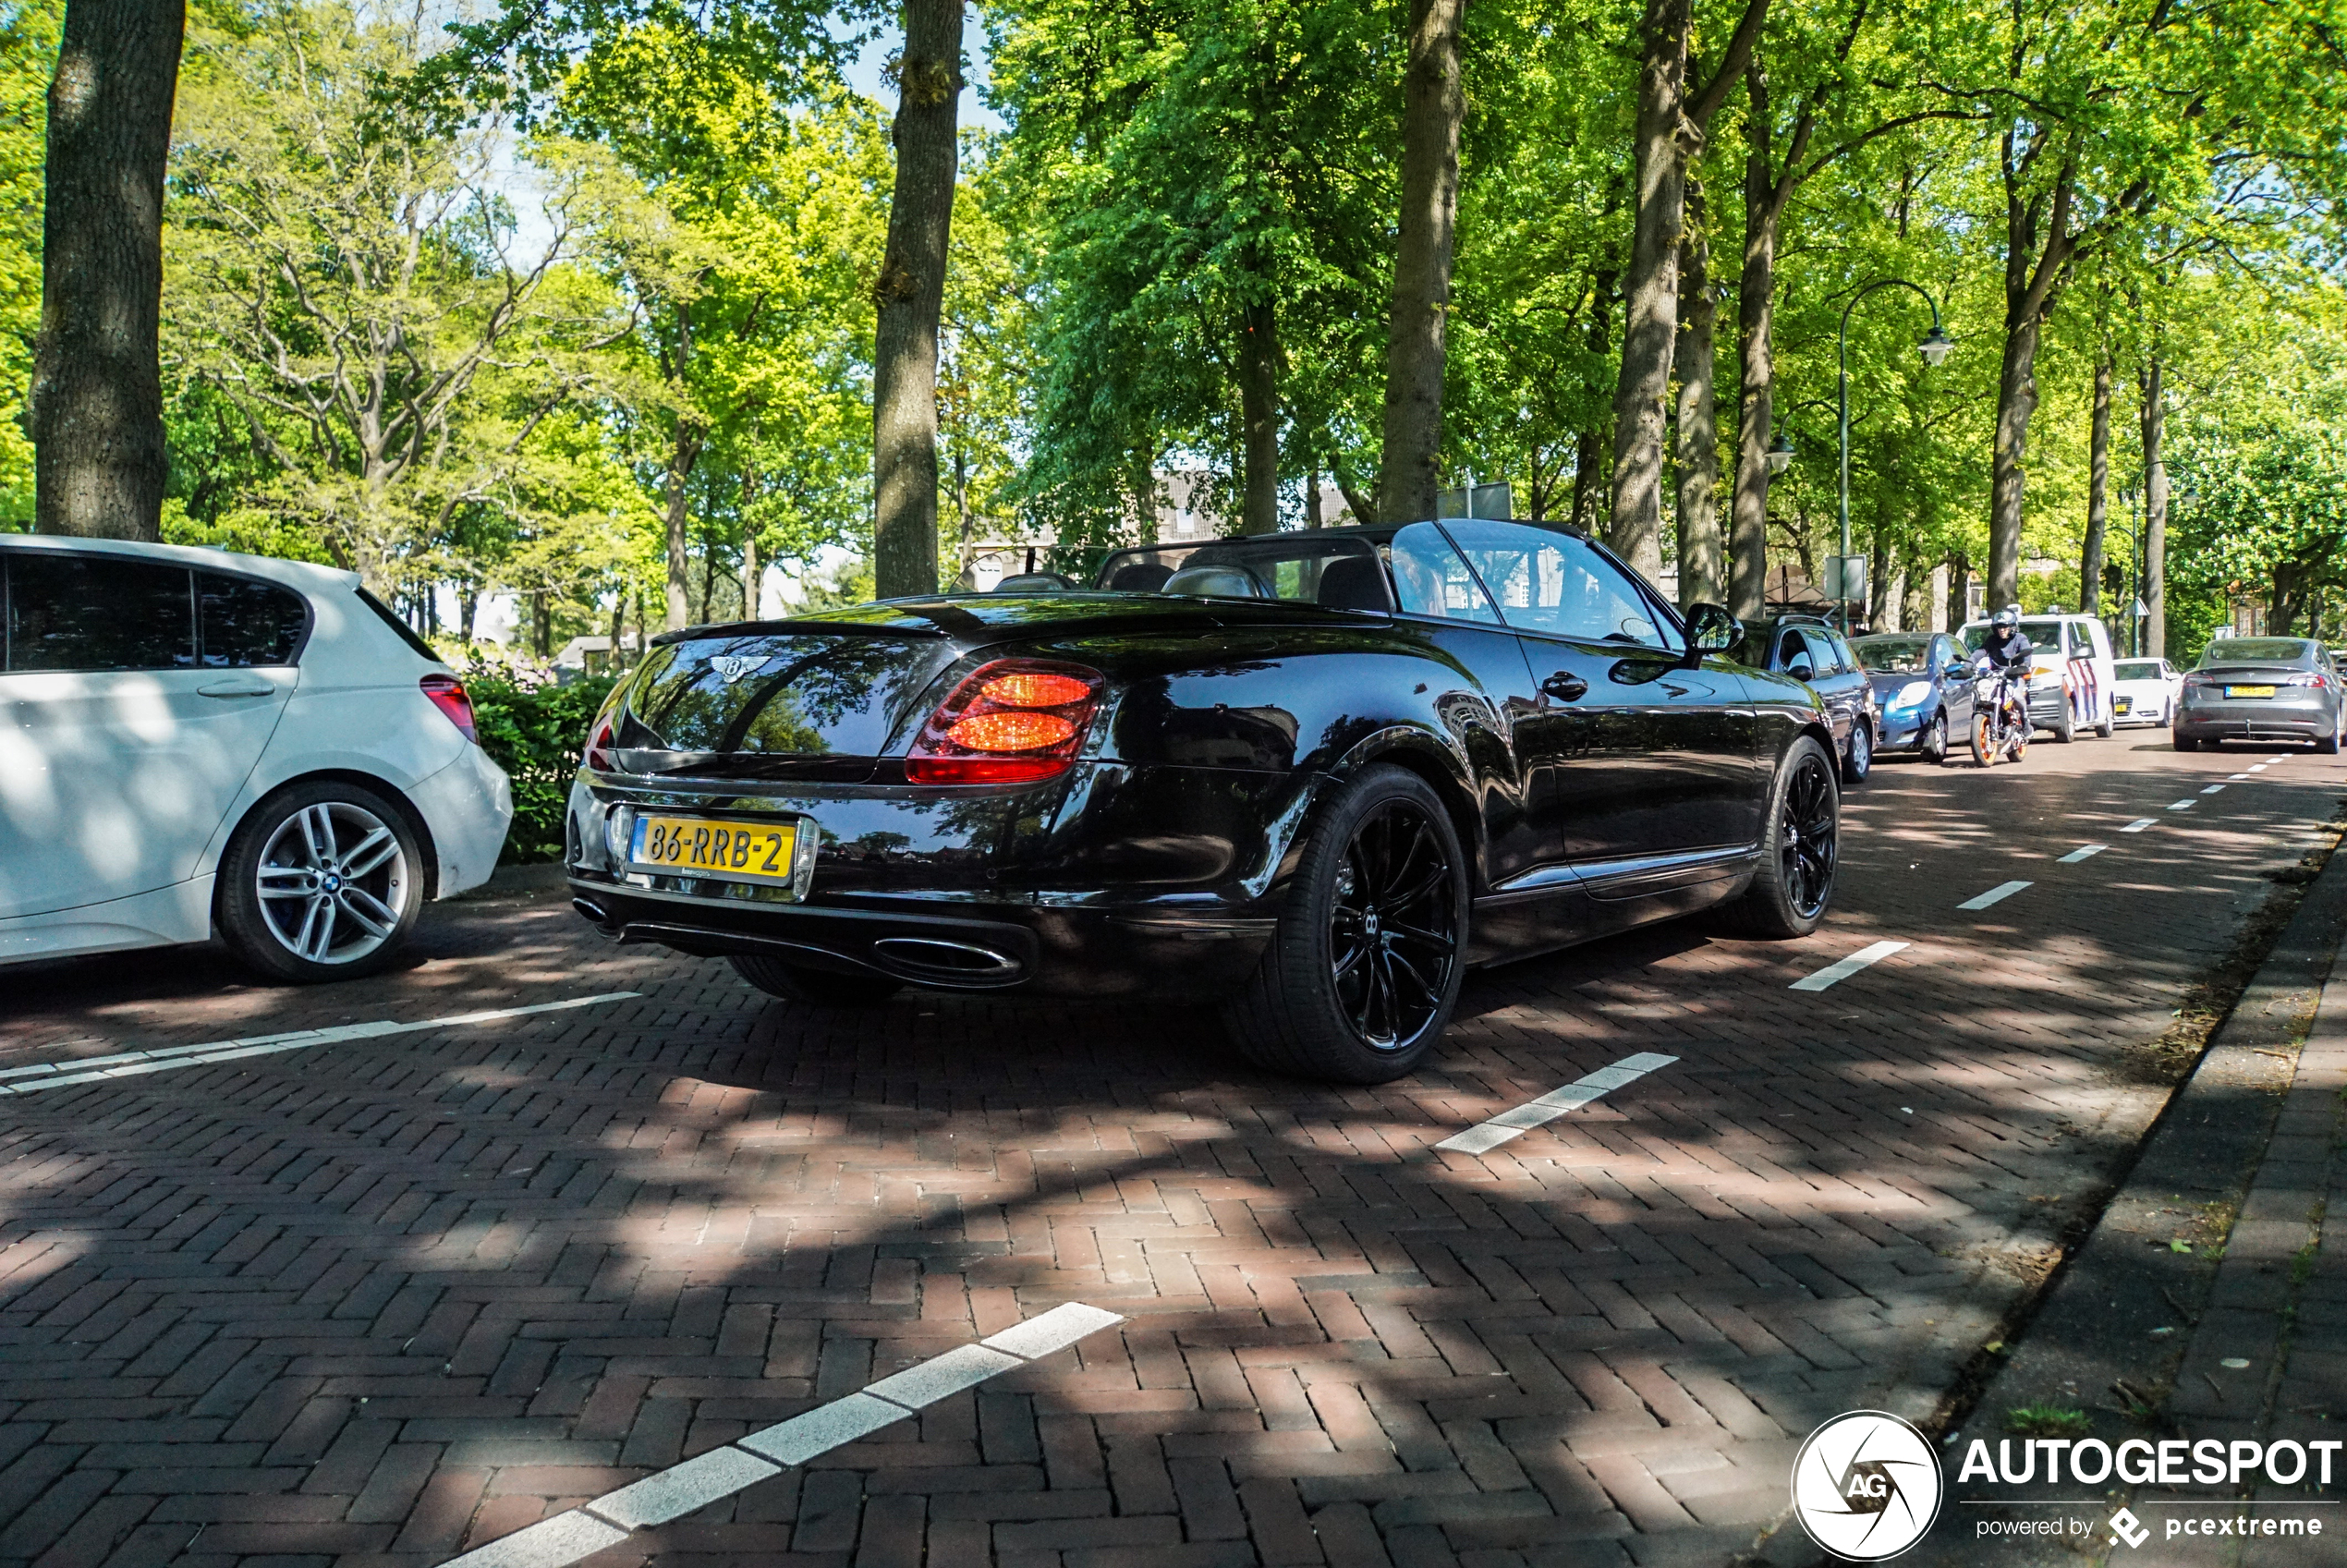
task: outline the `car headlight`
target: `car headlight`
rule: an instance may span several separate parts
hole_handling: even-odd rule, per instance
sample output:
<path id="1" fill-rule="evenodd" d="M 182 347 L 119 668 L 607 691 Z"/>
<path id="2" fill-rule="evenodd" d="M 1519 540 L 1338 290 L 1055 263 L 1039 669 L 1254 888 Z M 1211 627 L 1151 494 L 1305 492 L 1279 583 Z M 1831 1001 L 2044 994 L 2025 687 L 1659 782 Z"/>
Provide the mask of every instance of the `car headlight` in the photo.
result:
<path id="1" fill-rule="evenodd" d="M 1933 684 L 1927 681 L 1914 681 L 1902 686 L 1892 696 L 1888 705 L 1892 710 L 1911 708 L 1920 705 L 1933 695 Z"/>

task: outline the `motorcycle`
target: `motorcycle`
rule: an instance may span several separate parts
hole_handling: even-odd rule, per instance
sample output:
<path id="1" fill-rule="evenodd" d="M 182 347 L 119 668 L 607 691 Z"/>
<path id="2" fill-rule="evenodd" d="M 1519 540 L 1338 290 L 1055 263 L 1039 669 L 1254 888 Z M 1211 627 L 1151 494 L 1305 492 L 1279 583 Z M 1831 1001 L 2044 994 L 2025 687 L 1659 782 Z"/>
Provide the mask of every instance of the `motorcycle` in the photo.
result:
<path id="1" fill-rule="evenodd" d="M 2000 666 L 1984 654 L 1974 664 L 1975 700 L 1970 748 L 1976 763 L 1986 769 L 2001 758 L 2018 762 L 2025 756 L 2033 728 L 2027 713 L 2028 663 L 2021 661 Z"/>

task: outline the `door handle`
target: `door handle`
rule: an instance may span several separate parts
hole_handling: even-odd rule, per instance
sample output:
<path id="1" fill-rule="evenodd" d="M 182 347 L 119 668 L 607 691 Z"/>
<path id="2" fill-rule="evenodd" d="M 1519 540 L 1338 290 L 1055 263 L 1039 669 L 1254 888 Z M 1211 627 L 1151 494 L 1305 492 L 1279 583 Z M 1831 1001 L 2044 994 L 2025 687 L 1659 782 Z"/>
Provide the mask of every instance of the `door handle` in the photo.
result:
<path id="1" fill-rule="evenodd" d="M 1588 684 L 1584 678 L 1568 671 L 1559 671 L 1541 683 L 1541 693 L 1562 701 L 1573 701 L 1585 695 L 1588 689 Z"/>
<path id="2" fill-rule="evenodd" d="M 218 683 L 198 688 L 199 694 L 210 698 L 220 699 L 258 698 L 274 695 L 276 687 L 267 686 L 252 686 L 225 683 Z"/>

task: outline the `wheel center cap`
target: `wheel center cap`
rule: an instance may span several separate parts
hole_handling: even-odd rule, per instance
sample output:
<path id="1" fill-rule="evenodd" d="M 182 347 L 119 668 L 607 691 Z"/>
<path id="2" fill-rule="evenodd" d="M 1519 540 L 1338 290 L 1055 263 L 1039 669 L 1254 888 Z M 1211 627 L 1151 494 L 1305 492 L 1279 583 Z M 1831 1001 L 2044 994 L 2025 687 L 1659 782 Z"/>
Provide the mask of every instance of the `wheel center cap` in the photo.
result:
<path id="1" fill-rule="evenodd" d="M 329 871 L 320 879 L 320 884 L 322 890 L 329 893 L 336 892 L 342 884 L 342 878 L 337 874 Z"/>
<path id="2" fill-rule="evenodd" d="M 1372 938 L 1378 937 L 1380 932 L 1380 922 L 1378 915 L 1373 909 L 1365 913 L 1365 930 L 1367 935 Z"/>

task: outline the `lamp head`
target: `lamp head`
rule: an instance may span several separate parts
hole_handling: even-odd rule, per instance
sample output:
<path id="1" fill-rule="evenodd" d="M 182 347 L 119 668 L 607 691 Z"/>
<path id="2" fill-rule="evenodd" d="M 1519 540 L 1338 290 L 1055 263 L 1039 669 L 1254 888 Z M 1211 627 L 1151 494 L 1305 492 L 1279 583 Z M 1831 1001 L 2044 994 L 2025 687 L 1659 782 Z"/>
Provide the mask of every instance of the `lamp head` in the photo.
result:
<path id="1" fill-rule="evenodd" d="M 1773 476 L 1780 475 L 1787 469 L 1794 455 L 1794 449 L 1788 437 L 1781 432 L 1765 454 L 1765 460 L 1769 473 Z"/>
<path id="2" fill-rule="evenodd" d="M 1928 366 L 1936 367 L 1943 363 L 1955 346 L 1953 340 L 1947 335 L 1937 322 L 1917 345 L 1917 350 Z"/>

